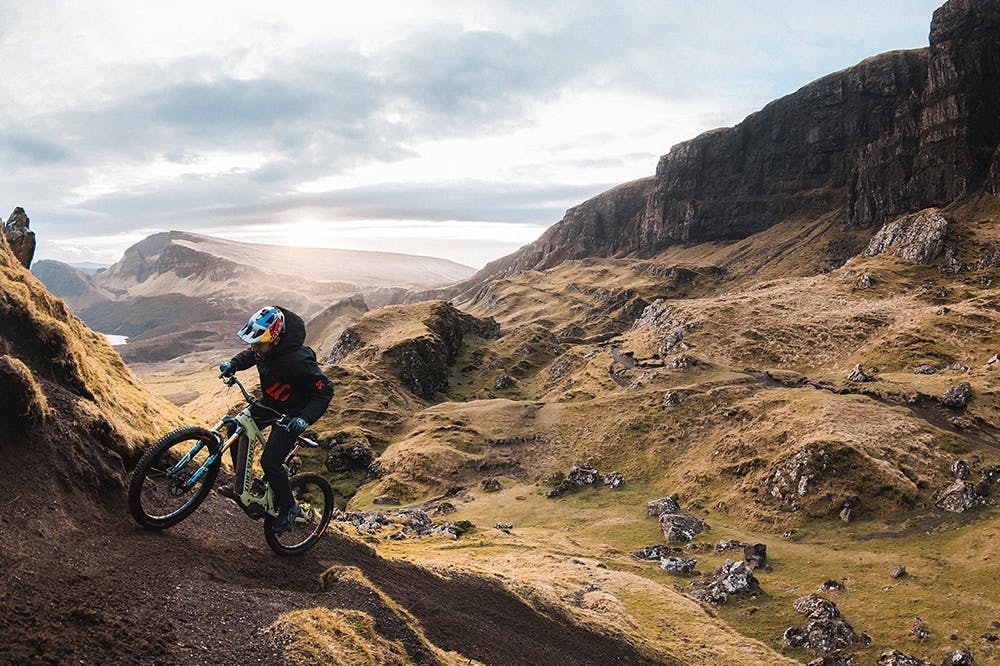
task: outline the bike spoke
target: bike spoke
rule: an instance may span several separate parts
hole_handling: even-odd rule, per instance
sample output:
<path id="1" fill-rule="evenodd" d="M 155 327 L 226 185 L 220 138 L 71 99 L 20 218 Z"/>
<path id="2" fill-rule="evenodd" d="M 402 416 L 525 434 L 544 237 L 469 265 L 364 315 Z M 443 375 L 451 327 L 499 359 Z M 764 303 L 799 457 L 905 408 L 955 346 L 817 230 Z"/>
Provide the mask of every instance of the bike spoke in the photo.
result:
<path id="1" fill-rule="evenodd" d="M 298 505 L 298 515 L 289 529 L 273 536 L 278 546 L 292 552 L 306 548 L 318 538 L 319 534 L 325 527 L 328 521 L 327 499 L 323 489 L 316 483 L 308 479 L 296 480 L 292 487 L 293 495 Z"/>
<path id="2" fill-rule="evenodd" d="M 195 439 L 183 439 L 163 450 L 160 456 L 149 468 L 143 480 L 140 495 L 140 500 L 143 512 L 153 519 L 166 519 L 182 511 L 199 496 L 199 491 L 214 460 L 202 441 Z"/>

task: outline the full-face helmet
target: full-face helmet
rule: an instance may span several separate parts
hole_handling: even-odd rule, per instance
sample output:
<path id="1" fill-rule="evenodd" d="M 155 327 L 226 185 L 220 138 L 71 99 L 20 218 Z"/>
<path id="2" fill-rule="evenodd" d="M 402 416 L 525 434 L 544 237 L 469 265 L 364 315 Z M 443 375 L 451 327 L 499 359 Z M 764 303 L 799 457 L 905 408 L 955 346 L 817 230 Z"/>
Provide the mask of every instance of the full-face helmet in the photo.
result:
<path id="1" fill-rule="evenodd" d="M 284 316 L 280 309 L 274 306 L 269 306 L 263 308 L 251 317 L 245 326 L 240 329 L 237 334 L 240 339 L 249 344 L 273 342 L 285 332 L 285 321 Z"/>

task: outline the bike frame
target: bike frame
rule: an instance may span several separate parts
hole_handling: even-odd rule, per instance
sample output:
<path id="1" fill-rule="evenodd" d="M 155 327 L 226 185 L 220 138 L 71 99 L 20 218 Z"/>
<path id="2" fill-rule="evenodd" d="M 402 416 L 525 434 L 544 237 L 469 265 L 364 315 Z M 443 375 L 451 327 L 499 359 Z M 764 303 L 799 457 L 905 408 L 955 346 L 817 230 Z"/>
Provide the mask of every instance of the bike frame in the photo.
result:
<path id="1" fill-rule="evenodd" d="M 234 482 L 234 489 L 244 510 L 252 514 L 259 514 L 261 510 L 272 516 L 276 515 L 274 504 L 273 491 L 265 480 L 263 496 L 251 492 L 253 485 L 253 476 L 252 472 L 254 456 L 258 448 L 263 446 L 265 442 L 263 435 L 252 416 L 253 402 L 234 416 L 225 416 L 211 429 L 221 438 L 224 426 L 234 424 L 233 433 L 223 443 L 219 452 L 220 457 L 227 450 L 234 446 L 242 447 L 242 441 L 246 441 L 246 451 L 238 450 Z M 288 455 L 292 456 L 298 449 L 297 444 Z M 271 427 L 280 427 L 276 420 Z M 250 507 L 260 507 L 255 510 Z"/>
<path id="2" fill-rule="evenodd" d="M 246 452 L 238 450 L 234 484 L 240 506 L 250 516 L 256 519 L 265 516 L 277 517 L 273 491 L 267 481 L 263 481 L 263 493 L 255 493 L 252 470 L 254 455 L 258 447 L 265 444 L 264 436 L 253 417 L 254 407 L 272 412 L 275 416 L 270 425 L 274 427 L 283 427 L 288 416 L 259 403 L 235 376 L 223 377 L 224 383 L 231 387 L 235 384 L 240 390 L 248 405 L 234 416 L 228 414 L 222 417 L 211 430 L 216 437 L 220 446 L 207 459 L 186 483 L 187 487 L 192 487 L 223 454 L 233 446 L 238 446 L 245 435 L 246 441 Z M 318 443 L 299 434 L 295 445 L 286 458 L 285 463 L 297 453 L 303 445 L 312 448 L 319 447 Z M 174 469 L 181 469 L 192 458 L 206 446 L 205 442 L 200 442 L 175 465 Z M 222 433 L 229 431 L 233 433 L 227 436 Z"/>

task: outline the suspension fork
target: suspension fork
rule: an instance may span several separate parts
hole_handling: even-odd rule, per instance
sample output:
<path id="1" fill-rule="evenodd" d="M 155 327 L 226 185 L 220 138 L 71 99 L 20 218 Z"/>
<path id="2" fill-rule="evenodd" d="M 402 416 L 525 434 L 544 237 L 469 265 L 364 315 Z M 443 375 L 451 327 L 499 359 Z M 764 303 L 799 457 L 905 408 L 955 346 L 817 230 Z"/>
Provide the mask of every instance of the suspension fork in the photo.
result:
<path id="1" fill-rule="evenodd" d="M 217 452 L 211 453 L 205 461 L 184 483 L 184 488 L 189 488 L 198 483 L 211 467 L 220 457 L 230 442 L 228 439 Z M 167 476 L 181 469 L 204 448 L 209 445 L 203 440 L 199 439 L 197 443 L 173 466 L 167 472 Z M 212 431 L 217 434 L 218 427 Z"/>

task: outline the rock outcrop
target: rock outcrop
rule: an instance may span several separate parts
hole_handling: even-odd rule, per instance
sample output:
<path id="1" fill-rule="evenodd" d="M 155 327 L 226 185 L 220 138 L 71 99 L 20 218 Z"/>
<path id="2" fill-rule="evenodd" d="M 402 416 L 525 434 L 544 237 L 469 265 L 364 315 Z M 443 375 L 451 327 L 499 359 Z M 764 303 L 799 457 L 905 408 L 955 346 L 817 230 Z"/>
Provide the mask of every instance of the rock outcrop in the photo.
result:
<path id="1" fill-rule="evenodd" d="M 16 207 L 11 214 L 7 221 L 3 223 L 2 231 L 12 252 L 19 262 L 26 268 L 30 268 L 36 245 L 34 232 L 29 229 L 30 221 L 22 207 Z"/>
<path id="2" fill-rule="evenodd" d="M 617 186 L 573 208 L 536 241 L 497 261 L 436 297 L 473 296 L 487 281 L 531 269 L 546 269 L 569 259 L 631 255 L 648 257 L 672 245 L 741 239 L 785 220 L 807 222 L 834 213 L 855 227 L 876 228 L 898 216 L 949 203 L 974 192 L 1000 193 L 1000 85 L 1000 6 L 991 0 L 949 0 L 933 14 L 928 48 L 887 52 L 817 80 L 755 112 L 734 127 L 713 130 L 674 146 L 661 158 L 653 176 Z"/>
<path id="3" fill-rule="evenodd" d="M 500 332 L 498 324 L 492 318 L 482 319 L 461 312 L 442 300 L 407 306 L 388 306 L 369 313 L 343 331 L 326 361 L 332 363 L 354 362 L 366 365 L 373 362 L 382 365 L 416 396 L 428 400 L 447 389 L 449 367 L 462 347 L 464 336 L 471 335 L 486 338 L 497 338 Z"/>
<path id="4" fill-rule="evenodd" d="M 927 264 L 934 260 L 943 251 L 948 227 L 948 222 L 937 209 L 928 209 L 915 214 L 901 217 L 884 225 L 871 241 L 864 253 L 867 257 L 885 253 L 893 255 L 916 263 Z"/>

